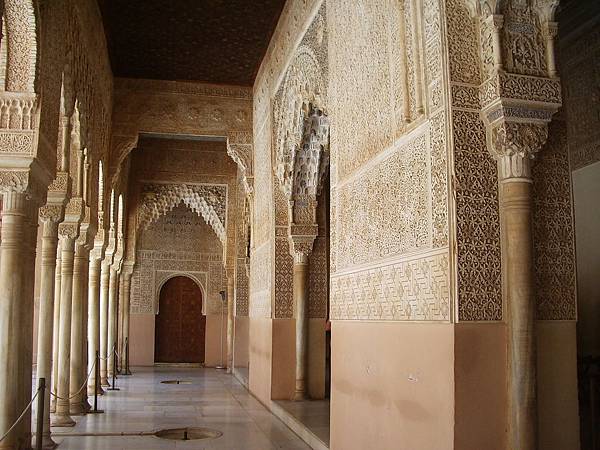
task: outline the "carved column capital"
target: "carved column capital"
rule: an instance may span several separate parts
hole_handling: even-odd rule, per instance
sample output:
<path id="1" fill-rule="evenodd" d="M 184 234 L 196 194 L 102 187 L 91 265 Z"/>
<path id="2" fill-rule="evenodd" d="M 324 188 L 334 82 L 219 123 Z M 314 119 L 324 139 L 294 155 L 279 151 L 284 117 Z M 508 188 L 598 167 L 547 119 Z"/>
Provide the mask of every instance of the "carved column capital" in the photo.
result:
<path id="1" fill-rule="evenodd" d="M 301 265 L 307 265 L 308 263 L 309 257 L 312 252 L 314 241 L 317 235 L 291 235 L 289 238 L 290 248 L 290 252 L 294 260 L 294 264 Z"/>
<path id="2" fill-rule="evenodd" d="M 65 239 L 74 240 L 78 238 L 79 232 L 79 225 L 76 223 L 68 223 L 62 222 L 64 223 L 59 224 L 58 230 L 58 234 L 61 239 Z"/>
<path id="3" fill-rule="evenodd" d="M 534 123 L 502 122 L 501 124 L 491 127 L 489 132 L 490 136 L 490 144 L 489 149 L 493 156 L 498 162 L 499 174 L 500 180 L 516 179 L 531 179 L 531 163 L 546 142 L 548 135 L 548 128 L 546 123 Z"/>
<path id="4" fill-rule="evenodd" d="M 46 204 L 39 209 L 39 219 L 44 223 L 49 222 L 57 224 L 63 220 L 64 211 L 64 207 L 59 204 Z"/>

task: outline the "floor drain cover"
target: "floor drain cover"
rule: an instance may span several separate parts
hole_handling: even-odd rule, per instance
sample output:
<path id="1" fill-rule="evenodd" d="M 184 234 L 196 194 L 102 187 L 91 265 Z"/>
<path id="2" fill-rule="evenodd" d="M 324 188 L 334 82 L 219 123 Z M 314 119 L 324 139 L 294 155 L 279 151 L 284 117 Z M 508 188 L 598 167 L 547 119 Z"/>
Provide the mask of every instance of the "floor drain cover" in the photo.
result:
<path id="1" fill-rule="evenodd" d="M 165 380 L 160 382 L 163 384 L 191 384 L 191 381 L 183 380 Z"/>
<path id="2" fill-rule="evenodd" d="M 205 428 L 195 428 L 181 428 L 160 430 L 155 433 L 155 436 L 164 439 L 184 441 L 190 440 L 211 439 L 220 437 L 223 433 L 219 431 Z"/>

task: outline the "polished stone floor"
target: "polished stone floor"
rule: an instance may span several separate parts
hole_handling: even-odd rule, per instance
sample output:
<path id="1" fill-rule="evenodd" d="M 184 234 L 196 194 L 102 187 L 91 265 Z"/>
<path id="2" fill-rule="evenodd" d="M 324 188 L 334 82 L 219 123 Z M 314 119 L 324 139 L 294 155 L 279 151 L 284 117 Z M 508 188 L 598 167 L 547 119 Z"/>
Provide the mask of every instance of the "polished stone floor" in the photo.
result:
<path id="1" fill-rule="evenodd" d="M 319 439 L 324 444 L 328 447 L 330 442 L 330 404 L 329 400 L 308 400 L 304 401 L 276 401 L 290 416 L 305 427 L 307 431 L 311 433 Z"/>
<path id="2" fill-rule="evenodd" d="M 285 449 L 289 450 L 310 449 L 299 438 L 249 394 L 234 377 L 214 369 L 162 368 L 133 368 L 133 377 L 119 377 L 117 385 L 122 390 L 109 393 L 100 398 L 99 406 L 105 410 L 105 414 L 76 417 L 77 425 L 73 428 L 53 428 L 54 438 L 61 450 L 196 449 L 261 450 Z M 62 433 L 74 434 L 131 433 L 149 432 L 164 428 L 175 428 L 179 427 L 202 427 L 215 429 L 224 433 L 221 437 L 209 440 L 183 441 L 168 441 L 152 436 L 58 436 Z M 191 382 L 191 384 L 161 384 L 160 380 L 177 379 Z"/>

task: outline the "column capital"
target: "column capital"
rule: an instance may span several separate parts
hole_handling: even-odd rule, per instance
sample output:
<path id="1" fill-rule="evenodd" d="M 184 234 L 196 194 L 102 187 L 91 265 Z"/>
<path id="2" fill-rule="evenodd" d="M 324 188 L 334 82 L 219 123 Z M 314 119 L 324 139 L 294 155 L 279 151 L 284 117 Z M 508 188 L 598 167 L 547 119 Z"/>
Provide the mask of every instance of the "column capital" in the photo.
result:
<path id="1" fill-rule="evenodd" d="M 39 219 L 44 223 L 52 223 L 57 224 L 63 220 L 64 212 L 64 207 L 59 204 L 50 204 L 48 203 L 39 209 Z"/>
<path id="2" fill-rule="evenodd" d="M 308 259 L 311 253 L 312 253 L 314 241 L 316 237 L 316 233 L 315 235 L 291 235 L 289 238 L 290 248 L 290 252 L 294 259 L 294 264 L 300 265 L 304 265 L 308 264 Z"/>
<path id="3" fill-rule="evenodd" d="M 505 181 L 511 179 L 531 179 L 531 163 L 546 142 L 548 135 L 548 128 L 546 123 L 534 123 L 502 122 L 491 127 L 488 132 L 489 138 L 489 150 L 492 155 L 498 162 L 498 167 L 500 180 Z"/>

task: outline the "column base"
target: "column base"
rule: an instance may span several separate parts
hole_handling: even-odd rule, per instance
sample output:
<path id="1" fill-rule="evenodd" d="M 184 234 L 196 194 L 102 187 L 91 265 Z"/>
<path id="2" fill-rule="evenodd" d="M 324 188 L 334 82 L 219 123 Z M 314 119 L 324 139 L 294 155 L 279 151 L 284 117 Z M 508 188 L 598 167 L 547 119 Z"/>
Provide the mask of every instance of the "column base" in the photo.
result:
<path id="1" fill-rule="evenodd" d="M 101 382 L 100 383 L 101 387 L 109 387 L 111 386 L 107 378 L 101 378 Z"/>
<path id="2" fill-rule="evenodd" d="M 94 387 L 92 386 L 93 387 L 88 387 L 87 394 L 88 392 L 88 397 L 93 397 L 95 393 L 94 392 Z M 104 395 L 105 392 L 104 391 L 101 386 L 98 386 L 98 389 L 97 394 L 100 396 Z"/>
<path id="3" fill-rule="evenodd" d="M 80 401 L 76 403 L 71 403 L 69 408 L 69 412 L 71 416 L 78 416 L 85 415 L 86 411 L 84 403 Z"/>
<path id="4" fill-rule="evenodd" d="M 58 445 L 57 443 L 53 441 L 50 435 L 50 433 L 46 432 L 42 435 L 42 449 L 47 450 L 51 450 L 55 449 Z"/>
<path id="5" fill-rule="evenodd" d="M 51 422 L 51 427 L 73 427 L 77 424 L 76 423 L 70 416 L 71 415 L 59 414 L 61 415 L 56 415 L 54 416 L 52 421 Z"/>
<path id="6" fill-rule="evenodd" d="M 292 399 L 294 401 L 304 401 L 310 399 L 305 391 L 295 391 L 294 395 Z"/>

